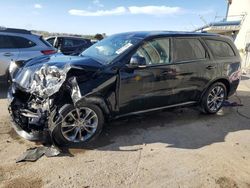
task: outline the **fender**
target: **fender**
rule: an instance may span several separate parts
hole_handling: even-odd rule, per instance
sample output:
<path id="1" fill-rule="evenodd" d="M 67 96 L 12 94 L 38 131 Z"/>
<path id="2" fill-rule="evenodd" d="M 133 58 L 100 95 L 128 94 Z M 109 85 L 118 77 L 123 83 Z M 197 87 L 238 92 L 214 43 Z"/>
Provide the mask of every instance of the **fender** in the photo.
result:
<path id="1" fill-rule="evenodd" d="M 109 110 L 108 106 L 105 101 L 102 97 L 94 96 L 90 96 L 92 97 L 83 97 L 76 102 L 75 105 L 76 107 L 80 107 L 81 105 L 85 103 L 89 103 L 97 105 L 103 110 L 104 114 L 108 115 L 109 113 L 110 115 L 110 108 Z"/>
<path id="2" fill-rule="evenodd" d="M 204 88 L 200 97 L 199 102 L 200 102 L 205 93 L 210 86 L 214 83 L 218 81 L 224 83 L 227 88 L 228 91 L 226 92 L 229 93 L 230 91 L 230 82 L 228 78 L 226 77 L 220 77 L 216 78 L 207 83 Z"/>

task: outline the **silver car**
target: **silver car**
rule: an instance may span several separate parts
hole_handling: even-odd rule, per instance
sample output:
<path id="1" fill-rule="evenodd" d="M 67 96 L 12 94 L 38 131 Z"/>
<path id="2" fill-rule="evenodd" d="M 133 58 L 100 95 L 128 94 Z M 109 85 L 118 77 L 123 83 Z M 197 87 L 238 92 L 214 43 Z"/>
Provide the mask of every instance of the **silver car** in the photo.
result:
<path id="1" fill-rule="evenodd" d="M 32 34 L 30 31 L 20 29 L 4 28 L 0 28 L 0 82 L 4 82 L 7 83 L 8 77 L 8 68 L 10 64 L 11 61 L 24 61 L 38 56 L 45 55 L 49 55 L 57 52 L 56 51 L 47 41 L 46 41 L 40 36 Z"/>

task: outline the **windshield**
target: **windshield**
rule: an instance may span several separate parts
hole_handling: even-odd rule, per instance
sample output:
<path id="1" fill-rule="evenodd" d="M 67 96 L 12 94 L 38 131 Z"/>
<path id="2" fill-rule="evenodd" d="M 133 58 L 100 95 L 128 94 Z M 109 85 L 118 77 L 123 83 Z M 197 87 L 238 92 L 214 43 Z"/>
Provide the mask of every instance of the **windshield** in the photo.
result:
<path id="1" fill-rule="evenodd" d="M 82 53 L 81 52 L 81 56 L 87 56 L 97 60 L 98 61 L 103 64 L 108 64 L 121 54 L 126 51 L 130 48 L 138 43 L 142 40 L 141 38 L 137 38 L 130 35 L 114 35 L 112 36 L 111 36 L 98 42 L 89 48 L 87 49 Z"/>

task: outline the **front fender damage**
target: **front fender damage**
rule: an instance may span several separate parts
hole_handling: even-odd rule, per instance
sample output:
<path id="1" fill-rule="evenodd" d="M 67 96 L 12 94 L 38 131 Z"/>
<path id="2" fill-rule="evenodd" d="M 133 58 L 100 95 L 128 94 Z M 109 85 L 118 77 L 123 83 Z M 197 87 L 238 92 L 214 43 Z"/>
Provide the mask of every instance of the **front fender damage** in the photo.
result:
<path id="1" fill-rule="evenodd" d="M 53 136 L 56 129 L 62 122 L 64 118 L 60 110 L 65 104 L 71 104 L 78 108 L 85 104 L 96 104 L 103 110 L 104 115 L 110 115 L 111 110 L 113 111 L 116 107 L 116 89 L 117 75 L 110 72 L 103 74 L 99 78 L 100 69 L 90 69 L 82 67 L 76 67 L 72 65 L 67 65 L 59 67 L 43 65 L 34 67 L 24 67 L 22 71 L 17 73 L 17 75 L 13 80 L 12 86 L 8 94 L 10 103 L 9 108 L 10 114 L 12 118 L 12 123 L 14 128 L 19 135 L 30 141 L 39 141 L 45 143 L 57 143 L 53 140 Z M 30 70 L 27 73 L 26 70 Z"/>
<path id="2" fill-rule="evenodd" d="M 16 103 L 21 103 L 15 97 L 17 94 L 13 84 L 9 90 L 8 93 L 9 107 L 8 107 L 11 118 L 11 122 L 12 126 L 18 135 L 30 141 L 39 141 L 45 143 L 51 143 L 51 140 L 55 127 L 59 125 L 63 119 L 62 118 L 58 107 L 52 104 L 55 99 L 49 97 L 41 99 L 37 99 L 35 96 L 32 100 L 32 96 L 29 96 L 28 107 L 30 108 L 21 108 L 21 107 L 17 109 Z M 71 99 L 73 104 L 75 104 L 82 99 L 82 96 L 76 79 L 77 78 L 73 77 L 68 80 L 68 86 L 70 89 Z M 23 122 L 17 119 L 16 114 L 17 116 L 17 110 L 19 116 L 23 119 L 24 117 L 28 122 L 28 124 L 34 123 L 35 124 L 40 124 L 42 118 L 47 118 L 47 120 L 43 122 L 44 129 L 39 130 L 31 130 L 29 131 L 22 126 Z M 56 88 L 57 92 L 61 89 Z M 25 105 L 20 105 L 23 106 Z"/>

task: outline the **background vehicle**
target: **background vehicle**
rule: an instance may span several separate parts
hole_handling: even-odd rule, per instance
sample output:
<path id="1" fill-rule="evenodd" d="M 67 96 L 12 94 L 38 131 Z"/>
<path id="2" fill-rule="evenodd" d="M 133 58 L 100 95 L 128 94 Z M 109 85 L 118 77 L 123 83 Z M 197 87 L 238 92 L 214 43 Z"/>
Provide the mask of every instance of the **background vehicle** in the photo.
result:
<path id="1" fill-rule="evenodd" d="M 73 144 L 77 143 L 86 144 L 95 139 L 101 131 L 105 120 L 179 106 L 198 105 L 204 113 L 213 114 L 219 111 L 225 99 L 235 92 L 240 80 L 240 58 L 236 48 L 231 40 L 218 35 L 199 33 L 155 32 L 133 32 L 114 35 L 102 40 L 86 50 L 79 56 L 51 56 L 47 58 L 36 58 L 27 63 L 18 73 L 9 94 L 10 102 L 10 107 L 15 128 L 19 134 L 29 139 L 39 139 L 33 131 L 43 133 L 47 129 L 58 144 Z"/>
<path id="2" fill-rule="evenodd" d="M 86 39 L 78 37 L 71 37 L 62 36 L 58 37 L 50 37 L 46 39 L 50 44 L 59 50 L 65 55 L 78 55 L 83 51 L 92 45 L 91 41 L 88 39 Z"/>
<path id="3" fill-rule="evenodd" d="M 0 31 L 0 82 L 2 82 L 7 83 L 8 73 L 8 68 L 10 64 L 11 61 L 22 61 L 30 59 L 39 56 L 52 54 L 56 52 L 55 50 L 48 42 L 44 41 L 42 37 L 33 34 L 29 31 L 20 29 L 5 28 L 1 28 Z"/>

